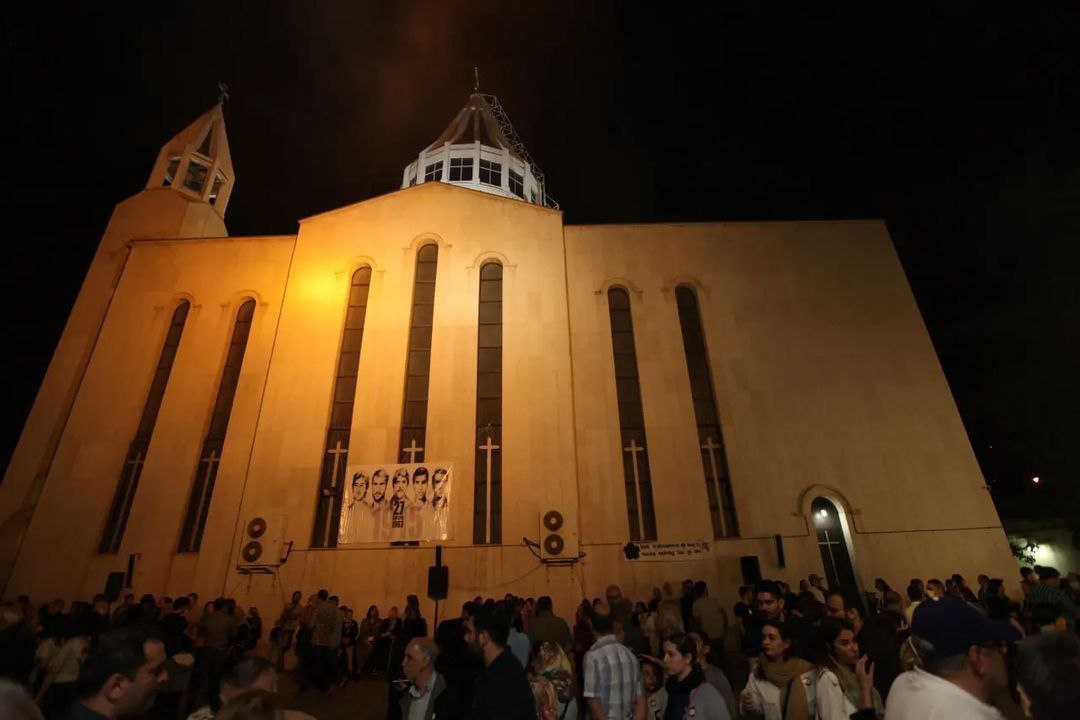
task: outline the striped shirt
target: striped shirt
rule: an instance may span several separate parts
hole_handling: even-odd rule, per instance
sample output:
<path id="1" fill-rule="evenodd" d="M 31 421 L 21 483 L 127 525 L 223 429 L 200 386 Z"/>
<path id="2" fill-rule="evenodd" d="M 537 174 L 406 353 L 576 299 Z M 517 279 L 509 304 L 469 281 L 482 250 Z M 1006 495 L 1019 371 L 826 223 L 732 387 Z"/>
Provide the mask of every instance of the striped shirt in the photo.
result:
<path id="1" fill-rule="evenodd" d="M 644 694 L 639 664 L 632 651 L 618 642 L 613 634 L 600 637 L 584 657 L 584 698 L 598 698 L 603 706 L 605 717 L 609 720 L 625 720 L 632 716 L 636 699 Z"/>
<path id="2" fill-rule="evenodd" d="M 1080 619 L 1080 607 L 1073 603 L 1065 592 L 1059 587 L 1040 582 L 1030 588 L 1027 598 L 1028 607 L 1032 609 L 1041 604 L 1046 604 L 1057 608 L 1067 615 L 1071 624 Z"/>

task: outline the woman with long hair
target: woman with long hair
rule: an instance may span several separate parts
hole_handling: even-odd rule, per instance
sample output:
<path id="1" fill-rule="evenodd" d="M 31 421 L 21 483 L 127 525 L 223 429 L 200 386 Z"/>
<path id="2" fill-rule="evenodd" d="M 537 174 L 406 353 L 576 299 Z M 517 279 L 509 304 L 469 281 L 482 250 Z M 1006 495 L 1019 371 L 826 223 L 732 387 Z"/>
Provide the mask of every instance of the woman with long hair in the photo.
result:
<path id="1" fill-rule="evenodd" d="M 369 663 L 382 622 L 379 614 L 379 608 L 375 605 L 371 605 L 359 625 L 355 650 L 354 667 L 359 675 L 361 673 L 378 674 Z"/>
<path id="2" fill-rule="evenodd" d="M 533 665 L 535 674 L 549 681 L 555 690 L 557 702 L 557 720 L 576 720 L 578 715 L 577 700 L 577 692 L 573 668 L 562 647 L 556 643 L 549 641 L 544 641 L 538 645 Z"/>
<path id="3" fill-rule="evenodd" d="M 812 720 L 815 716 L 814 689 L 814 668 L 810 663 L 794 655 L 792 637 L 786 625 L 779 620 L 765 620 L 762 630 L 762 653 L 753 663 L 747 684 L 740 696 L 740 709 L 745 717 L 762 717 L 766 720 Z"/>
<path id="4" fill-rule="evenodd" d="M 665 686 L 668 698 L 664 716 L 665 720 L 683 720 L 688 717 L 697 720 L 730 720 L 730 714 L 723 698 L 717 689 L 705 681 L 704 673 L 698 662 L 698 649 L 695 640 L 684 633 L 675 633 L 663 642 L 664 653 L 663 663 L 668 676 Z"/>
<path id="5" fill-rule="evenodd" d="M 815 684 L 815 696 L 818 720 L 848 720 L 855 712 L 862 711 L 864 716 L 870 711 L 880 720 L 885 715 L 879 692 L 873 687 L 873 666 L 865 656 L 861 658 L 853 627 L 849 621 L 830 618 L 822 622 L 821 629 L 823 644 L 822 662 Z"/>

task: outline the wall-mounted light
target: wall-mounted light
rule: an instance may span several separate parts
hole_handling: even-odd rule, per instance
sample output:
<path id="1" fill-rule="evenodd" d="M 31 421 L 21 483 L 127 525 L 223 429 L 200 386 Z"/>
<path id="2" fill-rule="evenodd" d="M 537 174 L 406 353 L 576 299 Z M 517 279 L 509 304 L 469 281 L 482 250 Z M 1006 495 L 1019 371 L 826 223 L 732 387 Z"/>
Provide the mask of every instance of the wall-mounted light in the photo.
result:
<path id="1" fill-rule="evenodd" d="M 1036 476 L 1032 478 L 1032 482 L 1035 484 L 1039 484 L 1040 482 L 1040 477 L 1038 476 Z"/>

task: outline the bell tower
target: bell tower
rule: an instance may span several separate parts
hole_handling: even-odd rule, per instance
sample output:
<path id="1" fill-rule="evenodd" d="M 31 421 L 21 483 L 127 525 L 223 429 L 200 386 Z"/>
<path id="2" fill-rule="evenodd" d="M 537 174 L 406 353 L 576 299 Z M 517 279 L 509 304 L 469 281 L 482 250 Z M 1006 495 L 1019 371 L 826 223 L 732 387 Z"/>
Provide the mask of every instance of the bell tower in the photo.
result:
<path id="1" fill-rule="evenodd" d="M 129 252 L 130 243 L 137 239 L 227 237 L 224 215 L 235 181 L 222 109 L 219 102 L 162 146 L 144 189 L 119 203 L 114 209 L 82 285 L 0 485 L 0 593 L 6 586 L 18 549 L 49 474 L 52 461 Z"/>

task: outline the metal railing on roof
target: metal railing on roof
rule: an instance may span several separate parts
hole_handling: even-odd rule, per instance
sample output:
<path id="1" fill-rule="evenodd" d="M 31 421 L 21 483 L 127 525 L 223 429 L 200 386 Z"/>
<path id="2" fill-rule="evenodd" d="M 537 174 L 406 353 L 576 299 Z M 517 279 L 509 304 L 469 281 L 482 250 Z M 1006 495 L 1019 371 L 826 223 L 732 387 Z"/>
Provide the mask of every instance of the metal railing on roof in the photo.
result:
<path id="1" fill-rule="evenodd" d="M 524 144 L 516 132 L 507 114 L 496 96 L 489 94 L 480 94 L 481 98 L 486 102 L 500 130 L 512 144 L 510 149 L 530 165 L 532 172 L 543 192 L 543 205 L 552 209 L 560 209 L 558 202 L 548 193 L 546 179 L 542 171 L 529 154 Z"/>

